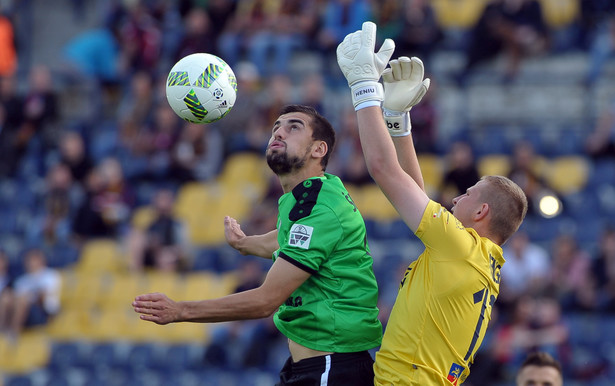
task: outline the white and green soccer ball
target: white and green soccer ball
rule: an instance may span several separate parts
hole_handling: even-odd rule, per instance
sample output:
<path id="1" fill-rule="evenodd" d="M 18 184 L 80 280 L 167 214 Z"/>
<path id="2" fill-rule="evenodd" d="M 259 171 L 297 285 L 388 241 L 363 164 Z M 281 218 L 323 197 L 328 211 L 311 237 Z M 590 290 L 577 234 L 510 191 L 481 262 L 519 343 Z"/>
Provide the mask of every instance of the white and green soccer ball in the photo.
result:
<path id="1" fill-rule="evenodd" d="M 186 56 L 178 61 L 171 69 L 166 82 L 166 96 L 169 104 L 176 114 L 184 120 L 194 123 L 209 123 L 219 120 L 229 113 L 235 103 L 237 94 L 237 80 L 231 67 L 222 59 L 214 55 L 206 53 L 194 53 Z"/>

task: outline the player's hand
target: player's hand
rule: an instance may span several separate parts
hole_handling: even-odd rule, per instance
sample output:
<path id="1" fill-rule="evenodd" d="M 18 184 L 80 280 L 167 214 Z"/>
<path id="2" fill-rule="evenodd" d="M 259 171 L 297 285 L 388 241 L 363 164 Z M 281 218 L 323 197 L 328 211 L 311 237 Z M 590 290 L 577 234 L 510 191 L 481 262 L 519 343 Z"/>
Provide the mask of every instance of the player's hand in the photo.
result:
<path id="1" fill-rule="evenodd" d="M 240 241 L 246 237 L 246 234 L 242 230 L 240 225 L 237 220 L 229 216 L 224 217 L 225 236 L 226 240 L 229 245 L 238 251 L 240 249 L 239 245 Z"/>
<path id="2" fill-rule="evenodd" d="M 383 98 L 383 92 L 382 85 L 378 82 L 385 67 L 395 48 L 394 42 L 390 39 L 386 39 L 378 52 L 375 52 L 376 32 L 376 25 L 372 22 L 364 22 L 360 31 L 348 34 L 338 46 L 336 51 L 338 64 L 351 89 L 353 104 L 356 110 L 370 106 L 379 106 Z"/>
<path id="3" fill-rule="evenodd" d="M 140 319 L 153 322 L 160 325 L 163 325 L 174 322 L 181 321 L 181 308 L 179 304 L 161 293 L 149 293 L 151 294 L 140 295 L 136 297 L 132 304 L 134 311 L 140 314 Z"/>
<path id="4" fill-rule="evenodd" d="M 389 62 L 390 67 L 385 70 L 382 75 L 384 86 L 384 93 L 383 110 L 384 118 L 391 136 L 402 136 L 409 135 L 411 131 L 409 112 L 411 108 L 420 102 L 430 86 L 430 78 L 424 79 L 424 66 L 422 62 L 419 58 L 415 57 L 410 58 L 403 56 Z"/>

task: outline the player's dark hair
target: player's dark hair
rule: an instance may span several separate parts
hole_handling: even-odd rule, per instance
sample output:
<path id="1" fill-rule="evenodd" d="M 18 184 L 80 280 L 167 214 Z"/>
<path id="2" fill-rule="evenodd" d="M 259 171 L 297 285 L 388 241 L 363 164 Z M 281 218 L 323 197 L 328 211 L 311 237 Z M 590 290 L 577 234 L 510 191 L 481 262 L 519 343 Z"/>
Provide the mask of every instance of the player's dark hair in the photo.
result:
<path id="1" fill-rule="evenodd" d="M 561 375 L 562 371 L 561 364 L 553 357 L 549 353 L 541 351 L 534 351 L 527 355 L 527 356 L 522 364 L 521 363 L 520 370 L 527 366 L 550 367 L 555 368 Z"/>
<path id="2" fill-rule="evenodd" d="M 334 129 L 330 122 L 315 109 L 311 106 L 299 105 L 288 105 L 281 108 L 280 115 L 296 112 L 303 113 L 311 117 L 312 138 L 315 140 L 322 140 L 327 144 L 328 150 L 321 160 L 322 171 L 326 170 L 330 156 L 334 148 L 336 139 Z"/>

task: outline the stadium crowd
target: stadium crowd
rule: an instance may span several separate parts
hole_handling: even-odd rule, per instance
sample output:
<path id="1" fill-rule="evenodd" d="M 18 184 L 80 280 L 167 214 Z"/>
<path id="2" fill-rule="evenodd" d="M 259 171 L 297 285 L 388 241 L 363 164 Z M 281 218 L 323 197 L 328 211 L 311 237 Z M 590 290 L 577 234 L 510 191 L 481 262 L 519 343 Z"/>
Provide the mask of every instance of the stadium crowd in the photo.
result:
<path id="1" fill-rule="evenodd" d="M 615 373 L 615 187 L 615 94 L 591 116 L 582 117 L 586 126 L 560 132 L 559 142 L 573 144 L 565 153 L 512 133 L 497 133 L 503 143 L 489 143 L 486 150 L 463 115 L 455 132 L 440 133 L 442 94 L 452 88 L 463 95 L 484 78 L 503 89 L 522 81 L 525 60 L 548 58 L 571 52 L 581 54 L 588 64 L 579 70 L 581 86 L 587 92 L 614 75 L 608 59 L 615 53 L 615 3 L 607 0 L 454 0 L 312 0 L 180 0 L 139 0 L 131 1 L 72 1 L 62 5 L 78 19 L 88 6 L 96 8 L 96 21 L 57 49 L 58 63 L 29 63 L 34 48 L 25 31 L 31 10 L 15 1 L 4 2 L 0 23 L 0 60 L 0 292 L 1 347 L 20 344 L 20 334 L 44 326 L 64 311 L 63 304 L 33 301 L 32 317 L 8 318 L 10 293 L 24 291 L 24 282 L 37 280 L 25 264 L 31 253 L 41 253 L 49 275 L 70 271 L 81 262 L 87 244 L 98 239 L 111 240 L 122 251 L 122 269 L 135 280 L 151 270 L 180 276 L 196 271 L 238 275 L 229 292 L 258 285 L 268 262 L 252 264 L 198 233 L 175 206 L 187 187 L 218 183 L 228 162 L 240 154 L 263 156 L 273 121 L 284 104 L 310 104 L 333 121 L 339 140 L 328 170 L 359 191 L 374 185 L 365 167 L 356 129 L 356 118 L 342 77 L 335 60 L 335 48 L 347 33 L 360 29 L 364 20 L 376 21 L 381 39 L 390 37 L 397 43 L 396 54 L 422 57 L 434 85 L 421 104 L 412 109 L 413 133 L 420 159 L 437 161 L 425 178 L 443 205 L 475 183 L 484 170 L 504 160 L 502 171 L 522 187 L 530 200 L 530 213 L 519 233 L 504 246 L 503 280 L 491 323 L 467 383 L 473 385 L 509 385 L 528 353 L 539 348 L 560 361 L 566 384 L 606 385 Z M 238 78 L 238 101 L 228 116 L 211 125 L 185 123 L 174 114 L 165 99 L 165 83 L 169 68 L 180 58 L 193 52 L 210 52 L 227 60 Z M 284 341 L 268 320 L 260 322 L 239 322 L 219 327 L 203 340 L 202 369 L 276 371 Z M 380 287 L 381 321 L 385 324 L 403 270 L 418 253 L 416 239 L 398 219 L 365 216 Z M 244 201 L 250 205 L 240 220 L 247 233 L 264 233 L 274 228 L 279 184 L 265 172 L 260 193 L 240 189 L 227 199 Z M 580 183 L 572 189 L 561 189 L 548 162 L 569 156 L 585 165 Z M 540 200 L 547 192 L 558 197 L 564 209 L 552 218 L 541 213 Z M 462 59 L 454 70 L 443 70 L 437 55 L 452 52 Z M 6 371 L 7 382 L 28 377 Z M 223 217 L 209 220 L 222 232 Z M 566 178 L 573 179 L 573 167 L 565 170 Z M 511 130 L 503 120 L 498 130 Z"/>

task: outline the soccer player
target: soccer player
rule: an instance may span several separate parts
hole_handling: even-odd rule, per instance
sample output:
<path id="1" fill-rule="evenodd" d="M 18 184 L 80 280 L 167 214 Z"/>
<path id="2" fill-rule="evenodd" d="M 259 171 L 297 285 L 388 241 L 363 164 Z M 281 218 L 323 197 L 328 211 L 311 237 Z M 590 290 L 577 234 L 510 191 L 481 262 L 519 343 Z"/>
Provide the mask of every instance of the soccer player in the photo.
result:
<path id="1" fill-rule="evenodd" d="M 425 250 L 406 270 L 384 334 L 382 345 L 375 358 L 375 385 L 459 385 L 468 377 L 470 365 L 484 337 L 494 303 L 499 292 L 500 271 L 504 261 L 501 246 L 519 227 L 527 210 L 527 200 L 522 190 L 507 178 L 499 176 L 486 176 L 461 195 L 453 199 L 453 206 L 450 212 L 427 196 L 423 188 L 422 177 L 412 141 L 409 111 L 414 104 L 418 103 L 429 87 L 429 79 L 423 80 L 424 72 L 422 62 L 416 58 L 403 57 L 390 62 L 391 69 L 384 70 L 388 60 L 382 49 L 375 54 L 376 25 L 367 21 L 361 30 L 348 35 L 337 49 L 338 63 L 351 88 L 353 103 L 357 112 L 360 140 L 369 172 L 411 230 L 425 244 Z M 385 91 L 379 82 L 382 73 Z"/>
<path id="2" fill-rule="evenodd" d="M 516 386 L 563 386 L 563 380 L 561 364 L 549 354 L 545 352 L 538 351 L 528 354 L 528 355 L 517 372 L 516 381 Z"/>
<path id="3" fill-rule="evenodd" d="M 243 253 L 271 257 L 273 263 L 262 285 L 257 288 L 215 299 L 176 302 L 159 293 L 141 295 L 135 298 L 133 306 L 141 319 L 161 324 L 176 322 L 217 322 L 268 317 L 275 312 L 274 321 L 277 327 L 289 340 L 290 356 L 280 373 L 280 385 L 373 385 L 373 359 L 368 351 L 381 343 L 382 327 L 378 319 L 378 290 L 367 241 L 365 225 L 360 213 L 339 178 L 325 171 L 335 140 L 335 133 L 330 123 L 311 107 L 291 105 L 284 108 L 274 124 L 266 152 L 267 163 L 278 176 L 284 192 L 280 198 L 277 229 L 263 235 L 245 236 L 234 219 L 226 217 L 225 230 L 230 243 Z"/>

